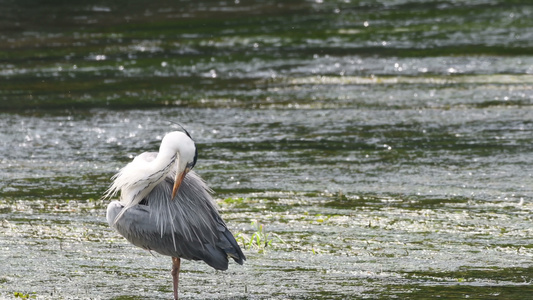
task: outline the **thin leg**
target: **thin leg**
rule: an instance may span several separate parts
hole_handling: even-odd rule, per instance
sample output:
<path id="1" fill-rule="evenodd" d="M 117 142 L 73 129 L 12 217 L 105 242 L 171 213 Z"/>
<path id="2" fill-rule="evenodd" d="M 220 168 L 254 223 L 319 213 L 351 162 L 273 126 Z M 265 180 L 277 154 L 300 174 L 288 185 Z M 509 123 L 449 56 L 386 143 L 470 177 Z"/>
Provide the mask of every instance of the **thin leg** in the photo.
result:
<path id="1" fill-rule="evenodd" d="M 171 274 L 173 278 L 173 282 L 174 298 L 176 300 L 178 300 L 178 286 L 179 280 L 180 262 L 181 262 L 179 257 L 172 257 L 172 267 Z"/>

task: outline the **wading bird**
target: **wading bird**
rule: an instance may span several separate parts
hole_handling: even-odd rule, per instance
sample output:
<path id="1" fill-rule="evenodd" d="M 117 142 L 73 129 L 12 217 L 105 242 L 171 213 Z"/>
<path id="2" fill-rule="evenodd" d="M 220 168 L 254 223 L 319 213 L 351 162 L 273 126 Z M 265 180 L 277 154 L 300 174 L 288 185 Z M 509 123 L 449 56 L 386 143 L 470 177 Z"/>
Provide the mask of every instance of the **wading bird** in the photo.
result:
<path id="1" fill-rule="evenodd" d="M 194 142 L 188 132 L 183 128 L 184 132 L 178 131 L 170 132 L 164 136 L 158 152 L 146 152 L 137 156 L 113 177 L 113 182 L 105 195 L 107 199 L 120 191 L 120 200 L 111 202 L 107 208 L 107 220 L 109 225 L 133 244 L 144 249 L 172 257 L 172 270 L 174 298 L 178 300 L 178 287 L 181 258 L 192 260 L 202 260 L 217 270 L 227 270 L 229 257 L 242 265 L 245 257 L 232 234 L 220 216 L 211 195 L 212 192 L 198 175 L 191 170 L 195 165 L 197 158 L 197 150 Z"/>

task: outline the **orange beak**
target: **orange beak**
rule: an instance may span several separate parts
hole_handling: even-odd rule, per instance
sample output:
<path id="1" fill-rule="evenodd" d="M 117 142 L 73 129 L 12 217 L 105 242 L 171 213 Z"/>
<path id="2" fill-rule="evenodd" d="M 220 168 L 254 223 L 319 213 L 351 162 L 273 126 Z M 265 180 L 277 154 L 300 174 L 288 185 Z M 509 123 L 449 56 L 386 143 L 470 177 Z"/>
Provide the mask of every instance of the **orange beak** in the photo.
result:
<path id="1" fill-rule="evenodd" d="M 173 200 L 175 197 L 183 180 L 185 176 L 189 171 L 191 169 L 187 168 L 182 172 L 176 174 L 175 181 L 172 192 L 172 196 L 171 200 Z"/>

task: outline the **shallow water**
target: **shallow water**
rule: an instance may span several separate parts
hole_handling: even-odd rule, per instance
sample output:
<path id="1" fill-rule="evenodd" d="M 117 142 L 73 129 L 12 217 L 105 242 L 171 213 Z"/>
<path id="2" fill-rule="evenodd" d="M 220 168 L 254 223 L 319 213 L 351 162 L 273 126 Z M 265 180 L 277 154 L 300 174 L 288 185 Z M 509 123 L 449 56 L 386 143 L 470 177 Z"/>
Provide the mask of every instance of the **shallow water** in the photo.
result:
<path id="1" fill-rule="evenodd" d="M 446 1 L 265 1 L 250 3 L 213 1 L 169 3 L 164 1 L 134 2 L 125 6 L 111 3 L 45 6 L 24 1 L 7 5 L 0 13 L 0 143 L 2 173 L 0 177 L 0 298 L 11 299 L 20 294 L 41 299 L 165 299 L 171 298 L 170 259 L 135 248 L 110 229 L 105 221 L 106 201 L 100 199 L 113 174 L 140 152 L 156 150 L 164 133 L 177 128 L 169 122 L 182 122 L 198 143 L 199 161 L 195 169 L 215 191 L 222 215 L 234 233 L 247 238 L 256 231 L 251 222 L 263 224 L 273 243 L 265 248 L 245 248 L 248 259 L 243 267 L 232 263 L 228 272 L 217 272 L 202 263 L 184 262 L 179 291 L 183 299 L 243 299 L 460 298 L 483 299 L 490 298 L 521 299 L 532 294 L 533 231 L 531 193 L 533 141 L 533 7 L 525 1 Z"/>

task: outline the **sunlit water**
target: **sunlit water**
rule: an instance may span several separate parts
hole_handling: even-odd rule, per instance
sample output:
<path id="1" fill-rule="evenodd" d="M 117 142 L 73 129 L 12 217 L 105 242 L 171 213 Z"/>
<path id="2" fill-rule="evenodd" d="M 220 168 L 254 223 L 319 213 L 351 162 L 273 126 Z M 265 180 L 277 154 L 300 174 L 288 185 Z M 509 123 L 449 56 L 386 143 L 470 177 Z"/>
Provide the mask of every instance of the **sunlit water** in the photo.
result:
<path id="1" fill-rule="evenodd" d="M 533 142 L 533 7 L 525 2 L 479 1 L 474 3 L 418 1 L 277 1 L 254 3 L 205 1 L 175 5 L 158 1 L 124 7 L 103 3 L 99 5 L 40 6 L 28 12 L 29 1 L 9 5 L 0 12 L 0 108 L 0 160 L 2 168 L 0 184 L 0 298 L 12 299 L 18 295 L 46 299 L 167 299 L 171 298 L 170 259 L 135 248 L 109 228 L 104 218 L 107 201 L 100 199 L 113 174 L 140 152 L 157 150 L 162 136 L 180 122 L 190 131 L 200 151 L 196 170 L 215 191 L 223 217 L 242 244 L 257 230 L 251 223 L 262 223 L 272 243 L 264 249 L 246 247 L 246 265 L 232 264 L 227 272 L 216 272 L 203 263 L 184 262 L 179 291 L 184 299 L 244 299 L 461 298 L 482 299 L 500 297 L 521 299 L 532 294 L 533 233 L 531 191 Z"/>

